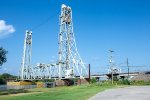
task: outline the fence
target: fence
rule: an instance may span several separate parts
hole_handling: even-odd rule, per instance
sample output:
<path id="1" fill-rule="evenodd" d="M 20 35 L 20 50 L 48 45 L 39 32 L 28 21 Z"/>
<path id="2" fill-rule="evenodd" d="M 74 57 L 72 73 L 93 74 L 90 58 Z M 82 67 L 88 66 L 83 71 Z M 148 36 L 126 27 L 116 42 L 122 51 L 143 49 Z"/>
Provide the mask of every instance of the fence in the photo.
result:
<path id="1" fill-rule="evenodd" d="M 7 85 L 0 85 L 0 90 L 7 90 Z"/>
<path id="2" fill-rule="evenodd" d="M 13 89 L 29 89 L 36 88 L 38 86 L 36 85 L 26 85 L 14 86 L 1 85 L 0 86 L 0 90 L 4 90 Z"/>

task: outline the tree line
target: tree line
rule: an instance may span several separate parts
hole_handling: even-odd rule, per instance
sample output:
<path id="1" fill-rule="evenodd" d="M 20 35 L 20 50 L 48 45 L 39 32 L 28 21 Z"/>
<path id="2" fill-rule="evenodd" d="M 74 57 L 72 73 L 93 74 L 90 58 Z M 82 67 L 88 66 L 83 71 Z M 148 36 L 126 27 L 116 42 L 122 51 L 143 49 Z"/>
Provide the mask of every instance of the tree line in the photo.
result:
<path id="1" fill-rule="evenodd" d="M 8 80 L 14 80 L 18 77 L 7 73 L 4 73 L 0 75 L 0 85 L 6 84 Z"/>
<path id="2" fill-rule="evenodd" d="M 7 59 L 6 54 L 7 56 L 8 51 L 7 51 L 2 47 L 0 47 L 0 69 L 1 69 L 3 64 L 7 61 Z M 5 74 L 0 75 L 0 84 L 6 84 L 7 79 L 10 78 L 14 78 L 14 76 L 7 73 L 3 73 Z"/>

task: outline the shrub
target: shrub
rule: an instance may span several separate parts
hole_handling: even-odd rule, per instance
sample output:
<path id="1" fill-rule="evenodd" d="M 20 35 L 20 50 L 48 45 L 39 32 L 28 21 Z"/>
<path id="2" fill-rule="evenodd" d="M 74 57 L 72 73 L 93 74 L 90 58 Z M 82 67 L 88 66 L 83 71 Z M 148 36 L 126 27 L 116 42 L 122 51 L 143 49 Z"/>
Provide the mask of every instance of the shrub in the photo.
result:
<path id="1" fill-rule="evenodd" d="M 96 78 L 92 78 L 90 81 L 92 84 L 97 82 Z"/>
<path id="2" fill-rule="evenodd" d="M 149 81 L 139 80 L 133 80 L 132 82 L 131 80 L 131 85 L 150 85 L 150 79 Z"/>
<path id="3" fill-rule="evenodd" d="M 125 85 L 130 85 L 130 81 L 127 79 L 123 80 L 121 80 L 117 82 L 118 84 Z"/>
<path id="4" fill-rule="evenodd" d="M 0 78 L 0 85 L 6 84 L 6 81 L 4 79 Z"/>

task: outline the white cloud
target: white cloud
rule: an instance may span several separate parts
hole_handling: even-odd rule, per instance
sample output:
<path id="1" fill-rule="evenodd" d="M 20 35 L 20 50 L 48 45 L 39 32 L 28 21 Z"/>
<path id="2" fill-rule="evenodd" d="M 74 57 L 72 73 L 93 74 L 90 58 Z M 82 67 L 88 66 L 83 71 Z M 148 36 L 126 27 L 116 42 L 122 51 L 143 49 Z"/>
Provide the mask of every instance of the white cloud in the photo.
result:
<path id="1" fill-rule="evenodd" d="M 4 20 L 0 20 L 0 38 L 7 36 L 10 34 L 14 33 L 15 31 L 14 27 L 11 25 L 7 25 L 5 21 Z"/>

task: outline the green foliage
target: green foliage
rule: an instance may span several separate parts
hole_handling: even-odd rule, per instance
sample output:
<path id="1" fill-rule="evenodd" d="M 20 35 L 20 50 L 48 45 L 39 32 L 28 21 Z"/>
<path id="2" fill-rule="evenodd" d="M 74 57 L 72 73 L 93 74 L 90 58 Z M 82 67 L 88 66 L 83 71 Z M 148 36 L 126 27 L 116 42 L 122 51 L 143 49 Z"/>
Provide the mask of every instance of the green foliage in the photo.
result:
<path id="1" fill-rule="evenodd" d="M 113 84 L 112 83 L 111 81 L 105 81 L 107 80 L 103 81 L 102 80 L 102 84 L 107 86 L 108 84 L 109 86 Z"/>
<path id="2" fill-rule="evenodd" d="M 127 79 L 122 79 L 124 80 L 120 80 L 116 82 L 118 85 L 130 85 L 130 81 Z"/>
<path id="3" fill-rule="evenodd" d="M 1 47 L 0 48 L 0 66 L 2 66 L 4 62 L 5 63 L 7 61 L 6 54 L 9 52 L 7 51 Z"/>
<path id="4" fill-rule="evenodd" d="M 0 78 L 0 85 L 6 84 L 6 81 L 4 79 Z"/>
<path id="5" fill-rule="evenodd" d="M 107 89 L 113 88 L 115 86 L 100 86 L 93 84 L 89 84 L 91 85 L 74 86 L 64 87 L 48 88 L 41 88 L 29 89 L 27 94 L 22 95 L 10 96 L 4 96 L 0 97 L 1 99 L 2 100 L 87 100 L 88 98 L 101 91 L 103 91 Z"/>
<path id="6" fill-rule="evenodd" d="M 132 86 L 133 85 L 150 85 L 150 80 L 146 81 L 142 80 L 134 80 L 130 82 Z"/>
<path id="7" fill-rule="evenodd" d="M 145 81 L 143 80 L 131 80 L 126 79 L 122 80 L 114 81 L 114 85 L 150 85 L 150 80 Z M 105 85 L 111 85 L 112 84 L 111 81 L 102 81 L 102 84 Z"/>
<path id="8" fill-rule="evenodd" d="M 2 73 L 4 74 L 0 75 L 0 78 L 3 79 L 9 79 L 14 78 L 14 79 L 18 77 L 7 73 Z"/>
<path id="9" fill-rule="evenodd" d="M 8 95 L 13 94 L 24 93 L 28 93 L 28 90 L 22 89 L 9 89 L 11 90 L 6 90 L 0 91 L 0 95 Z"/>
<path id="10" fill-rule="evenodd" d="M 92 84 L 97 82 L 96 78 L 92 78 L 90 81 Z"/>
<path id="11" fill-rule="evenodd" d="M 143 80 L 130 80 L 130 81 L 127 79 L 123 80 L 117 81 L 117 84 L 120 85 L 150 85 L 150 80 L 145 81 Z"/>
<path id="12" fill-rule="evenodd" d="M 0 84 L 6 84 L 6 80 L 9 79 L 16 79 L 17 77 L 13 75 L 11 75 L 7 73 L 2 73 L 4 74 L 0 75 Z"/>

